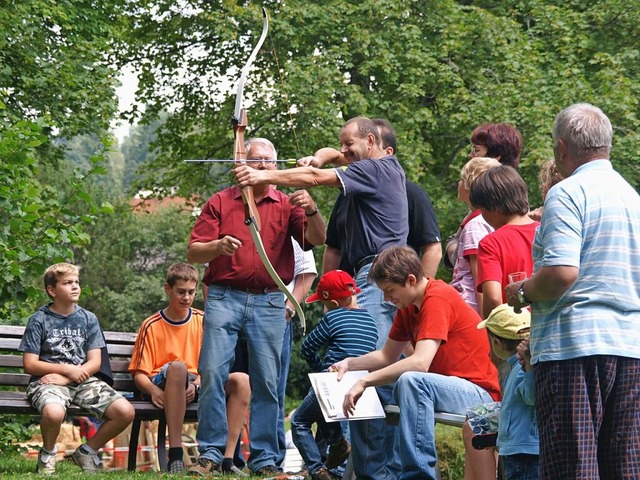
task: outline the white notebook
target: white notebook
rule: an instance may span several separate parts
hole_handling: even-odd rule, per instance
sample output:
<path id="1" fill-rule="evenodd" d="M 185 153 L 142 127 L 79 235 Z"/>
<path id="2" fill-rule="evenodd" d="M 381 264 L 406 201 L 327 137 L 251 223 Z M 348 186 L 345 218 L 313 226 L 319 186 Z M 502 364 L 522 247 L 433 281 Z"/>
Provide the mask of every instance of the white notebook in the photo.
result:
<path id="1" fill-rule="evenodd" d="M 374 387 L 367 387 L 356 404 L 354 413 L 350 417 L 345 417 L 342 407 L 345 395 L 358 379 L 368 374 L 370 372 L 364 371 L 347 371 L 339 382 L 337 379 L 337 372 L 308 373 L 309 377 L 322 411 L 324 417 L 327 422 L 332 422 L 348 420 L 360 420 L 378 418 L 385 418 L 384 410 Z"/>

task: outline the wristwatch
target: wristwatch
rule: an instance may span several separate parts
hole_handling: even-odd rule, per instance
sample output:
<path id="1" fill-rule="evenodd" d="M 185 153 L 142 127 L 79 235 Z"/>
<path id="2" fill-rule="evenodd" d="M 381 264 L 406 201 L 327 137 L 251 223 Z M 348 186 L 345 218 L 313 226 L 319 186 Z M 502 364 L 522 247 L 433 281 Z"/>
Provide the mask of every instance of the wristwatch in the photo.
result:
<path id="1" fill-rule="evenodd" d="M 289 314 L 290 319 L 291 319 L 296 315 L 296 311 L 292 308 L 287 305 L 286 304 L 285 309 Z"/>
<path id="2" fill-rule="evenodd" d="M 523 282 L 520 287 L 517 293 L 518 301 L 523 305 L 528 305 L 531 303 L 526 297 L 524 289 L 526 282 Z"/>

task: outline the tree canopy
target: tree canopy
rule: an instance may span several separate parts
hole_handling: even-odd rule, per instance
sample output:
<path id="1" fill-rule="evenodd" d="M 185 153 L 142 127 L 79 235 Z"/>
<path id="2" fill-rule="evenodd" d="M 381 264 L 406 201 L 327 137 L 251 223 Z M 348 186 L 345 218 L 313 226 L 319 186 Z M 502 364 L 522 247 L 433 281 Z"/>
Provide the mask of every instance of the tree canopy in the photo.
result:
<path id="1" fill-rule="evenodd" d="M 111 147 L 107 137 L 98 142 L 99 148 L 86 156 L 84 168 L 67 168 L 63 162 L 63 139 L 82 133 L 104 134 L 116 111 L 115 89 L 117 72 L 112 62 L 115 42 L 120 36 L 123 1 L 58 1 L 31 0 L 5 2 L 0 10 L 0 104 L 0 293 L 0 315 L 3 321 L 22 322 L 43 294 L 34 282 L 49 264 L 73 258 L 73 248 L 85 247 L 90 239 L 83 228 L 109 209 L 109 205 L 99 206 L 87 191 L 87 179 L 104 172 L 103 153 Z"/>
<path id="2" fill-rule="evenodd" d="M 455 202 L 455 182 L 467 155 L 469 132 L 482 122 L 511 122 L 523 132 L 525 147 L 521 172 L 531 186 L 532 204 L 541 201 L 534 179 L 538 166 L 553 155 L 550 134 L 555 115 L 571 102 L 586 101 L 600 106 L 610 117 L 615 129 L 614 165 L 637 187 L 640 183 L 639 168 L 633 157 L 639 146 L 637 113 L 640 83 L 638 51 L 629 39 L 638 37 L 640 10 L 623 1 L 592 2 L 539 0 L 517 1 L 432 1 L 364 0 L 355 2 L 333 1 L 264 1 L 270 16 L 270 34 L 250 74 L 245 91 L 250 103 L 248 135 L 272 138 L 283 159 L 311 154 L 319 147 L 337 145 L 337 133 L 344 120 L 354 116 L 385 117 L 395 126 L 398 136 L 398 155 L 410 178 L 419 182 L 433 198 L 444 233 L 454 230 L 463 208 Z M 139 100 L 147 106 L 142 118 L 149 122 L 162 110 L 172 111 L 158 137 L 159 154 L 137 184 L 160 192 L 175 189 L 185 195 L 195 192 L 205 196 L 220 186 L 209 177 L 210 166 L 182 163 L 187 158 L 228 158 L 232 149 L 232 132 L 229 121 L 234 95 L 233 84 L 262 28 L 258 3 L 196 0 L 185 2 L 155 0 L 152 15 L 142 8 L 131 15 L 130 56 L 140 70 Z"/>

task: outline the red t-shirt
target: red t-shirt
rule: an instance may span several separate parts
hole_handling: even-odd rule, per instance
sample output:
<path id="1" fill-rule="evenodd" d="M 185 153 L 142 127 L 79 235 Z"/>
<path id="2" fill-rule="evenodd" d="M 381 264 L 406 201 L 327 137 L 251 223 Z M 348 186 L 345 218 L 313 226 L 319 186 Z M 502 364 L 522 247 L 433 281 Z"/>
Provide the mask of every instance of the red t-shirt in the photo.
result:
<path id="1" fill-rule="evenodd" d="M 503 287 L 502 291 L 503 303 L 507 303 L 504 288 L 509 283 L 508 274 L 516 272 L 525 272 L 527 277 L 531 276 L 533 269 L 532 247 L 536 231 L 540 224 L 539 221 L 524 225 L 505 225 L 484 237 L 479 244 L 477 260 L 477 291 L 482 292 L 482 283 L 489 281 L 499 281 Z"/>
<path id="2" fill-rule="evenodd" d="M 481 320 L 477 312 L 465 302 L 455 289 L 443 281 L 429 278 L 420 310 L 414 304 L 398 311 L 388 337 L 401 342 L 409 341 L 415 346 L 417 341 L 425 339 L 442 340 L 429 368 L 429 372 L 438 374 L 463 378 L 485 389 L 497 401 L 500 397 L 497 371 L 489 357 L 489 343 L 485 330 L 477 330 L 477 325 Z"/>
<path id="3" fill-rule="evenodd" d="M 248 226 L 244 223 L 245 215 L 240 189 L 235 185 L 213 195 L 205 204 L 192 230 L 189 242 L 208 242 L 222 238 L 228 235 L 240 240 L 243 245 L 231 256 L 221 255 L 210 261 L 203 280 L 206 285 L 218 283 L 237 288 L 275 288 L 276 284 L 268 274 L 257 252 Z M 304 210 L 291 204 L 287 195 L 270 186 L 267 194 L 256 203 L 261 222 L 260 235 L 263 241 L 267 255 L 281 279 L 287 285 L 294 277 L 294 255 L 291 240 L 292 235 L 307 251 L 314 246 L 303 240 L 303 228 L 306 220 Z"/>

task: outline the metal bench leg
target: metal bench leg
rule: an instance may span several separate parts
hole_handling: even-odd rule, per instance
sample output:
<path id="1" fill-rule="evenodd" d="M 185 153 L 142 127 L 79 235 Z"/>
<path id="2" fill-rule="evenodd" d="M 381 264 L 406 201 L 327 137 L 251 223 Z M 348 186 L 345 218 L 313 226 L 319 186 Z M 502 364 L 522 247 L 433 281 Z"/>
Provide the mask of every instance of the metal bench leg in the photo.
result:
<path id="1" fill-rule="evenodd" d="M 352 460 L 352 456 L 350 455 L 349 455 L 342 478 L 342 480 L 356 480 L 355 472 L 354 472 Z"/>
<path id="2" fill-rule="evenodd" d="M 138 442 L 141 425 L 141 420 L 136 418 L 132 423 L 130 437 L 128 456 L 128 464 L 127 471 L 136 471 L 137 463 L 137 452 Z"/>
<path id="3" fill-rule="evenodd" d="M 158 430 L 157 437 L 157 451 L 159 467 L 161 472 L 166 472 L 168 460 L 167 461 L 166 442 L 166 419 L 164 415 L 162 415 L 159 420 Z"/>

